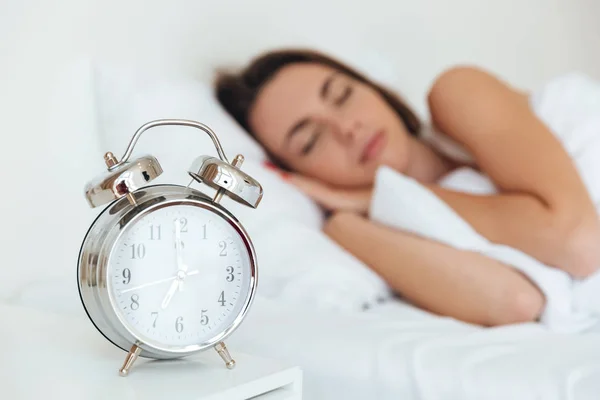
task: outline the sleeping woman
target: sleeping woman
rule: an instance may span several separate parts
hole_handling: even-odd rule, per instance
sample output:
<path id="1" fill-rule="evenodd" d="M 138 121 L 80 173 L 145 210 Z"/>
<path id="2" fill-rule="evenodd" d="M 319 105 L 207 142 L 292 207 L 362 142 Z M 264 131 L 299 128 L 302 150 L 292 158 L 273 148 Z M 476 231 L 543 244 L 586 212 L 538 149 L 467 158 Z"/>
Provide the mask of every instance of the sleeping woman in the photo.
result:
<path id="1" fill-rule="evenodd" d="M 434 313 L 486 326 L 535 321 L 544 309 L 545 299 L 539 288 L 514 268 L 478 253 L 460 250 L 370 221 L 369 210 L 377 168 L 383 164 L 421 183 L 446 203 L 480 234 L 492 242 L 507 245 L 520 250 L 548 265 L 562 269 L 576 277 L 589 276 L 600 264 L 600 224 L 596 210 L 572 160 L 556 137 L 531 109 L 527 94 L 516 89 L 487 72 L 473 67 L 453 67 L 436 77 L 427 93 L 431 126 L 425 126 L 398 96 L 347 66 L 319 52 L 292 49 L 269 52 L 256 58 L 240 72 L 219 75 L 216 84 L 217 97 L 222 105 L 267 151 L 278 171 L 330 213 L 323 230 L 326 234 L 380 275 L 394 291 L 415 305 Z M 441 188 L 438 183 L 445 175 L 464 165 L 464 161 L 452 158 L 425 139 L 424 132 L 432 128 L 469 151 L 472 156 L 469 166 L 486 174 L 500 191 L 493 195 L 473 195 Z"/>

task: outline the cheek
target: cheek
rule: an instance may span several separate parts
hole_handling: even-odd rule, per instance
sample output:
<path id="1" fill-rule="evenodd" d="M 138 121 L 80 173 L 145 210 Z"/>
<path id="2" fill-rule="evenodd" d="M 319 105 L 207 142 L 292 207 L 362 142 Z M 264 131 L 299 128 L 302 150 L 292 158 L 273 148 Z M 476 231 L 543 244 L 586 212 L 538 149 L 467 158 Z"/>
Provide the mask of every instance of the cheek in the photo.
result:
<path id="1" fill-rule="evenodd" d="M 381 163 L 388 165 L 402 172 L 406 170 L 409 160 L 409 137 L 404 131 L 393 131 L 389 138 L 389 141 L 382 155 Z"/>

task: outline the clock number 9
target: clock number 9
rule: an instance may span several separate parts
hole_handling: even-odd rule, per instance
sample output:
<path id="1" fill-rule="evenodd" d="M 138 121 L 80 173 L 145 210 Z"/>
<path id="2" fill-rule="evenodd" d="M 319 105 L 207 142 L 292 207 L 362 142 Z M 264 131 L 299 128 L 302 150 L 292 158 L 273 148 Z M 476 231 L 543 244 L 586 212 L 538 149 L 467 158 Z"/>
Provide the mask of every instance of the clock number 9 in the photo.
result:
<path id="1" fill-rule="evenodd" d="M 124 279 L 123 280 L 123 284 L 129 284 L 131 279 L 131 274 L 130 269 L 126 268 L 125 267 L 122 274 Z"/>
<path id="2" fill-rule="evenodd" d="M 226 281 L 228 282 L 232 282 L 234 279 L 234 269 L 232 266 L 228 266 L 227 269 L 227 274 Z"/>

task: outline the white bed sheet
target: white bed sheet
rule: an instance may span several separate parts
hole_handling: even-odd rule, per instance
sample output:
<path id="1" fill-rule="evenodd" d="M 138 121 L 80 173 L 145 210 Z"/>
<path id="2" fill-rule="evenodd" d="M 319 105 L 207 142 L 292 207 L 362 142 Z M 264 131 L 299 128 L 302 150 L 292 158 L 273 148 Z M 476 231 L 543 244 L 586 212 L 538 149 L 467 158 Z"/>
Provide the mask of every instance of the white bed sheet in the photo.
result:
<path id="1" fill-rule="evenodd" d="M 302 366 L 304 374 L 304 398 L 312 400 L 323 399 L 385 399 L 422 400 L 553 399 L 583 400 L 600 398 L 600 334 L 556 334 L 534 323 L 484 329 L 448 318 L 437 317 L 399 301 L 386 302 L 364 313 L 331 313 L 295 308 L 259 297 L 252 308 L 248 318 L 227 342 L 230 349 L 279 359 Z M 72 281 L 56 281 L 33 284 L 10 301 L 17 304 L 86 319 Z"/>

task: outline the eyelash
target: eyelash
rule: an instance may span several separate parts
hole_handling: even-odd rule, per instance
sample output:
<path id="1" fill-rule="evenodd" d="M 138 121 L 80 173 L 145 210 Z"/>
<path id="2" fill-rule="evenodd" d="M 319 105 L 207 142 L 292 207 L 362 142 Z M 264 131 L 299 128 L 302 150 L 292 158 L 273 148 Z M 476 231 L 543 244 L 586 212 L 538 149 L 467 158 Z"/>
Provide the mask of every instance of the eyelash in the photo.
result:
<path id="1" fill-rule="evenodd" d="M 353 89 L 349 86 L 346 86 L 346 87 L 343 94 L 339 98 L 335 100 L 335 104 L 336 106 L 340 106 L 349 98 L 352 93 Z"/>
<path id="2" fill-rule="evenodd" d="M 310 141 L 303 147 L 302 151 L 302 155 L 307 155 L 311 150 L 314 146 L 319 138 L 323 130 L 319 129 L 312 137 Z"/>

